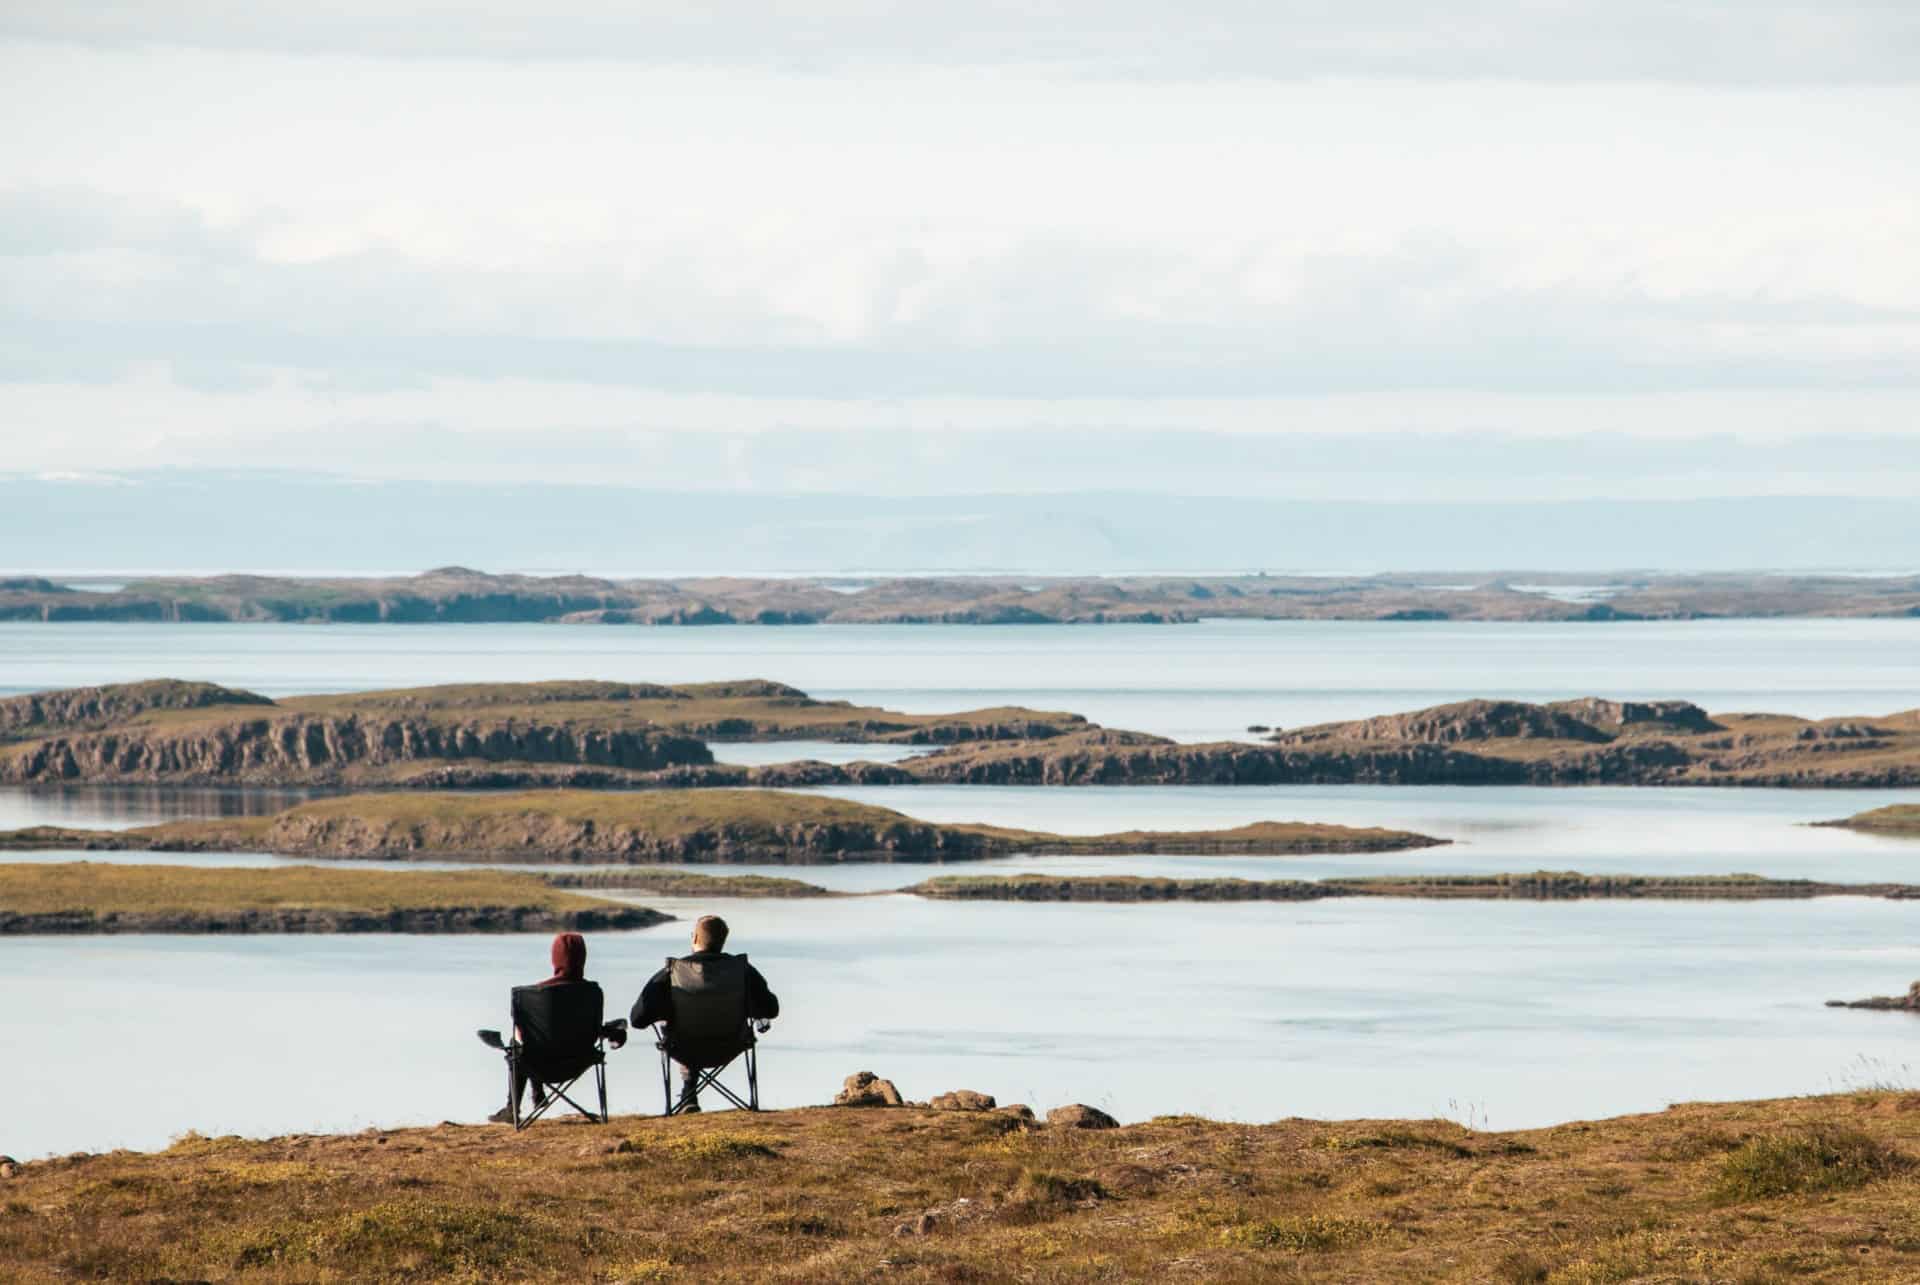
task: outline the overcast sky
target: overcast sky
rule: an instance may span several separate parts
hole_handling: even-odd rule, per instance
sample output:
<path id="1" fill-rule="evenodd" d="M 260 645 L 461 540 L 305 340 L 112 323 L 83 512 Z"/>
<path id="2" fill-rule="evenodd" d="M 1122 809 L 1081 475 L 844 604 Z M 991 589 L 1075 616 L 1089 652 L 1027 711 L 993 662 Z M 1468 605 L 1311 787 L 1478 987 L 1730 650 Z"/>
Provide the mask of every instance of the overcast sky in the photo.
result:
<path id="1" fill-rule="evenodd" d="M 1905 0 L 1423 4 L 1412 0 L 981 3 L 325 3 L 159 0 L 61 5 L 0 1 L 0 474 L 168 467 L 318 468 L 363 475 L 829 489 L 887 459 L 926 489 L 1018 486 L 1003 461 L 1033 458 L 1037 489 L 1074 485 L 1077 456 L 1099 455 L 1099 484 L 1365 494 L 1365 459 L 1408 435 L 1477 434 L 1557 477 L 1604 456 L 1594 484 L 1609 493 L 1911 492 L 1920 409 L 1920 7 Z M 1482 493 L 1509 453 L 1472 450 L 1412 470 L 1441 495 Z"/>

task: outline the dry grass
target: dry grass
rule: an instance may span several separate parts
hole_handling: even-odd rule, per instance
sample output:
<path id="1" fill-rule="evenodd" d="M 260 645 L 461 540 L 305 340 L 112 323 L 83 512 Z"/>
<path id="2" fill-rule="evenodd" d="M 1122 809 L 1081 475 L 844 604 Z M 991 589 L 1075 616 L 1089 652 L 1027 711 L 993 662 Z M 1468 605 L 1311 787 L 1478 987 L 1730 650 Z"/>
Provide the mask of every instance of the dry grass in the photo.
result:
<path id="1" fill-rule="evenodd" d="M 99 914 L 198 914 L 299 909 L 366 913 L 508 907 L 555 912 L 602 908 L 612 904 L 603 899 L 557 890 L 538 875 L 484 871 L 372 871 L 306 866 L 255 869 L 75 862 L 71 863 L 0 863 L 0 911 L 32 916 L 78 911 Z"/>
<path id="2" fill-rule="evenodd" d="M 274 820 L 347 821 L 407 828 L 482 826 L 498 822 L 548 821 L 628 828 L 669 839 L 723 827 L 769 829 L 789 825 L 870 825 L 919 824 L 897 811 L 818 794 L 764 790 L 717 788 L 713 789 L 616 792 L 586 790 L 551 790 L 480 794 L 432 792 L 403 792 L 348 795 L 303 803 L 276 816 Z"/>
<path id="3" fill-rule="evenodd" d="M 1898 1158 L 1920 1150 L 1920 1098 L 1865 1094 L 1763 1103 L 1679 1106 L 1662 1113 L 1495 1136 L 1440 1122 L 1302 1121 L 1248 1127 L 1175 1116 L 1108 1132 L 1025 1127 L 1005 1116 L 900 1109 L 617 1119 L 610 1128 L 555 1121 L 516 1136 L 504 1128 L 458 1127 L 260 1141 L 187 1137 L 160 1155 L 113 1154 L 36 1162 L 0 1185 L 0 1276 L 31 1283 L 78 1279 L 308 1281 L 1132 1281 L 1499 1282 L 1570 1285 L 1598 1282 L 1901 1282 L 1920 1279 L 1920 1178 Z"/>
<path id="4" fill-rule="evenodd" d="M 661 896 L 696 898 L 817 898 L 849 895 L 799 880 L 763 875 L 715 875 L 678 868 L 638 868 L 630 870 L 545 874 L 550 886 L 581 890 L 617 890 Z"/>

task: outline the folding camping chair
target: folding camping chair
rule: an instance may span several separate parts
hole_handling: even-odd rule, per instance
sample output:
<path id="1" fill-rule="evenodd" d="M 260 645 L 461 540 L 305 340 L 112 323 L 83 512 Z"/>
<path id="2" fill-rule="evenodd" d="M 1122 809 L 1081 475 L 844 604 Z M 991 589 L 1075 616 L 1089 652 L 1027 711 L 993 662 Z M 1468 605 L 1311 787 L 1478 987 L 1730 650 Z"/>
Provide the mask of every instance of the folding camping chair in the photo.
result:
<path id="1" fill-rule="evenodd" d="M 603 1024 L 603 993 L 596 982 L 582 981 L 550 986 L 521 986 L 512 989 L 510 1010 L 515 1041 L 506 1043 L 498 1030 L 478 1031 L 481 1041 L 506 1053 L 509 1101 L 515 1130 L 527 1128 L 557 1102 L 564 1101 L 592 1121 L 604 1124 L 608 1119 L 605 1068 L 605 1041 L 616 1029 L 625 1030 L 625 1019 Z M 599 1108 L 597 1113 L 574 1101 L 566 1092 L 589 1071 L 593 1072 Z M 532 1081 L 537 1100 L 529 1113 L 521 1114 L 521 1081 Z M 539 1098 L 540 1086 L 546 1086 L 546 1097 Z"/>
<path id="2" fill-rule="evenodd" d="M 655 1027 L 662 1068 L 665 1115 L 672 1116 L 688 1106 L 702 1089 L 713 1088 L 739 1109 L 758 1112 L 756 1037 L 748 1006 L 746 954 L 666 959 L 672 994 L 672 1020 Z M 746 1079 L 746 1098 L 717 1078 L 735 1060 L 742 1060 Z M 672 1066 L 675 1061 L 695 1072 L 677 1099 L 672 1084 Z"/>

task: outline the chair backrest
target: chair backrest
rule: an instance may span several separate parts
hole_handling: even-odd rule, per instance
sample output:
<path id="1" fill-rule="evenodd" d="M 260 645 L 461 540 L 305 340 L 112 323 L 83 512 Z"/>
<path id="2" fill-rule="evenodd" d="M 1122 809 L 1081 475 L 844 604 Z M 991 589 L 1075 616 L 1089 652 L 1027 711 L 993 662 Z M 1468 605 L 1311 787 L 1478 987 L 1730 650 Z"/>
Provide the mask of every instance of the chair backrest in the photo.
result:
<path id="1" fill-rule="evenodd" d="M 592 1052 L 600 1037 L 604 1006 L 603 992 L 596 982 L 584 981 L 548 986 L 523 986 L 513 988 L 511 1004 L 513 1023 L 519 1029 L 522 1045 L 530 1054 L 567 1055 Z"/>
<path id="2" fill-rule="evenodd" d="M 669 958 L 666 962 L 672 992 L 673 1016 L 668 1032 L 671 1048 L 689 1065 L 724 1062 L 754 1043 L 748 1019 L 747 956 L 714 953 L 691 958 Z"/>

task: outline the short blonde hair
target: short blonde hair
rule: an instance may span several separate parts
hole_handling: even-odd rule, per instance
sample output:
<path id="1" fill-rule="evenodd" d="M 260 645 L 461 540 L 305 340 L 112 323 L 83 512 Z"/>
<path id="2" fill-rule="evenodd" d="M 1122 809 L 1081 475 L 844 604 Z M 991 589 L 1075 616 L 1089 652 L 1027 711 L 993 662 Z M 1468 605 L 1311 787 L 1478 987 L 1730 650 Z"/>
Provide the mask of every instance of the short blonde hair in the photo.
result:
<path id="1" fill-rule="evenodd" d="M 728 925 L 719 916 L 707 915 L 697 920 L 693 930 L 692 941 L 696 951 L 719 951 L 723 949 L 729 933 Z"/>

